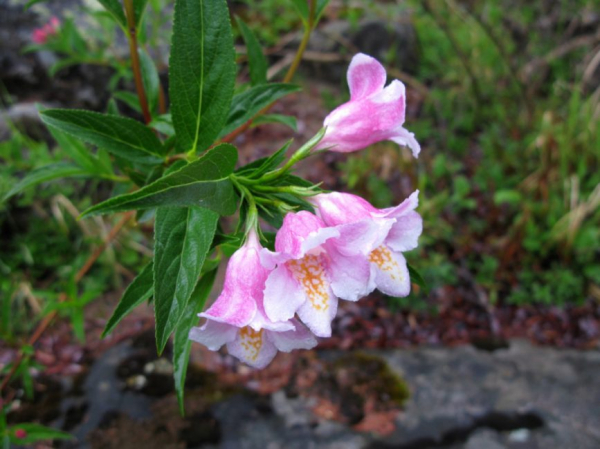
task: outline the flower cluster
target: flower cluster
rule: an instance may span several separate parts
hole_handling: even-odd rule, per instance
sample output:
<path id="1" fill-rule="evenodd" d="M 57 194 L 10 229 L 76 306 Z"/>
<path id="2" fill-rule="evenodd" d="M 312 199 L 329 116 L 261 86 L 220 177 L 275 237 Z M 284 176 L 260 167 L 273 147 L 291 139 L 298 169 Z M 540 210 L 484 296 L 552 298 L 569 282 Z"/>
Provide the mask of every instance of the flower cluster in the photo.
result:
<path id="1" fill-rule="evenodd" d="M 34 29 L 32 35 L 32 39 L 34 43 L 39 44 L 43 44 L 47 41 L 49 37 L 56 35 L 59 31 L 60 23 L 59 19 L 56 17 L 52 17 L 49 22 L 42 27 Z"/>
<path id="2" fill-rule="evenodd" d="M 264 368 L 279 351 L 288 352 L 294 349 L 310 349 L 318 343 L 315 337 L 329 337 L 339 300 L 356 301 L 376 289 L 388 295 L 399 297 L 408 296 L 411 286 L 406 261 L 402 253 L 417 247 L 423 220 L 415 210 L 418 204 L 418 190 L 395 208 L 377 209 L 360 197 L 346 193 L 320 193 L 308 199 L 314 211 L 287 212 L 275 238 L 274 252 L 262 247 L 255 229 L 251 228 L 242 247 L 231 257 L 226 272 L 223 291 L 211 307 L 199 316 L 208 319 L 202 327 L 192 329 L 189 337 L 215 351 L 225 344 L 231 354 L 255 368 Z M 333 111 L 325 120 L 326 133 L 316 148 L 344 152 L 355 151 L 380 140 L 391 140 L 409 146 L 416 157 L 420 149 L 413 135 L 402 127 L 405 109 L 404 86 L 397 80 L 384 88 L 386 77 L 384 68 L 373 58 L 360 54 L 354 57 L 348 72 L 351 100 Z"/>

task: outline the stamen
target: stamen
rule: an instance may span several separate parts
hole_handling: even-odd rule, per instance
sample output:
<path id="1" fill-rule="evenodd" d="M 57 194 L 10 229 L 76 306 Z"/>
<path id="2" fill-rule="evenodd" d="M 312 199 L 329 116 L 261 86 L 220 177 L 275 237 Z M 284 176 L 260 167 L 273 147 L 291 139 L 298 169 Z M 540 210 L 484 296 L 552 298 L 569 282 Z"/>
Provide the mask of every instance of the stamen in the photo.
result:
<path id="1" fill-rule="evenodd" d="M 303 259 L 297 260 L 290 260 L 287 264 L 297 281 L 301 283 L 310 302 L 314 309 L 321 312 L 328 310 L 329 306 L 329 298 L 328 285 L 325 272 L 322 266 L 318 255 L 308 254 Z"/>
<path id="2" fill-rule="evenodd" d="M 369 261 L 376 264 L 382 271 L 389 273 L 391 279 L 396 280 L 403 281 L 404 277 L 402 272 L 396 261 L 394 260 L 390 251 L 388 247 L 383 245 L 376 249 L 371 252 L 369 256 Z"/>
<path id="3" fill-rule="evenodd" d="M 246 352 L 248 359 L 254 361 L 257 359 L 259 353 L 262 346 L 263 340 L 263 330 L 256 331 L 250 327 L 247 326 L 239 330 L 241 341 L 241 345 Z"/>

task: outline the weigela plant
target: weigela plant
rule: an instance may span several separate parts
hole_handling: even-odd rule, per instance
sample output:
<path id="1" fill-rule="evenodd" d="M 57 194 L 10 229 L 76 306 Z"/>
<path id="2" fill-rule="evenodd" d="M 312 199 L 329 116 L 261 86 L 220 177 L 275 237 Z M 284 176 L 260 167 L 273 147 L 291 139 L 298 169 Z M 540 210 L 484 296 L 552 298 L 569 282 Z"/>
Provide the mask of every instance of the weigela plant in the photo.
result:
<path id="1" fill-rule="evenodd" d="M 168 108 L 156 69 L 138 49 L 136 34 L 143 22 L 144 1 L 101 2 L 121 27 L 127 31 L 131 52 L 131 67 L 144 123 L 121 115 L 114 108 L 105 114 L 82 110 L 45 109 L 39 113 L 59 143 L 67 149 L 72 161 L 45 167 L 31 174 L 6 195 L 10 196 L 37 182 L 68 176 L 100 179 L 114 184 L 117 194 L 87 209 L 81 217 L 124 212 L 143 221 L 154 221 L 154 257 L 128 287 L 103 332 L 107 336 L 121 319 L 146 300 L 152 302 L 155 314 L 157 350 L 161 353 L 172 335 L 175 384 L 181 404 L 192 339 L 215 351 L 226 345 L 229 354 L 254 367 L 263 369 L 279 351 L 314 348 L 318 337 L 330 337 L 339 300 L 357 301 L 375 289 L 392 296 L 407 296 L 411 289 L 410 275 L 403 253 L 416 247 L 423 223 L 416 210 L 418 191 L 396 207 L 379 210 L 360 197 L 347 193 L 329 192 L 293 174 L 295 164 L 309 157 L 318 158 L 324 151 L 353 152 L 385 139 L 409 147 L 416 158 L 421 149 L 413 134 L 405 129 L 405 87 L 398 79 L 386 86 L 385 68 L 372 57 L 360 53 L 352 59 L 347 73 L 351 99 L 326 116 L 322 130 L 287 157 L 291 142 L 268 156 L 238 168 L 238 152 L 232 142 L 257 119 L 294 125 L 294 118 L 264 114 L 275 100 L 300 89 L 289 83 L 311 33 L 328 1 L 294 1 L 306 29 L 295 60 L 281 83 L 267 82 L 267 63 L 257 40 L 248 27 L 238 22 L 247 46 L 249 82 L 236 88 L 237 68 L 229 11 L 225 0 L 176 0 L 169 70 Z M 222 290 L 212 305 L 204 310 L 220 264 L 230 254 Z M 162 107 L 149 107 L 149 99 L 162 98 Z"/>

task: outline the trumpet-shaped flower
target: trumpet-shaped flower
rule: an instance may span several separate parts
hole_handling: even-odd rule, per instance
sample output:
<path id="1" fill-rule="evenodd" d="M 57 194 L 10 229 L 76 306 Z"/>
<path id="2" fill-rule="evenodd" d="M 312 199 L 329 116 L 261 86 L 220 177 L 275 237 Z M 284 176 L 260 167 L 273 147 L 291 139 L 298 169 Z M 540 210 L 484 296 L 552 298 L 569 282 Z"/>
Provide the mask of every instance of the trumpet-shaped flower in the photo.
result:
<path id="1" fill-rule="evenodd" d="M 410 197 L 396 207 L 384 209 L 377 209 L 360 197 L 349 194 L 336 192 L 327 194 L 321 194 L 311 198 L 318 214 L 327 226 L 338 227 L 342 225 L 365 223 L 371 223 L 375 230 L 376 238 L 371 237 L 367 240 L 372 244 L 366 256 L 370 266 L 369 276 L 356 279 L 371 290 L 376 288 L 388 295 L 400 297 L 407 296 L 410 291 L 410 280 L 406 262 L 402 252 L 408 251 L 417 247 L 419 237 L 422 231 L 422 217 L 414 210 L 418 205 L 418 191 L 415 191 Z"/>
<path id="2" fill-rule="evenodd" d="M 226 344 L 230 354 L 256 368 L 263 368 L 270 363 L 278 351 L 289 352 L 294 349 L 310 349 L 317 344 L 315 337 L 300 323 L 294 319 L 278 322 L 271 321 L 266 315 L 263 303 L 263 292 L 267 278 L 270 272 L 261 264 L 259 255 L 262 248 L 255 233 L 251 232 L 248 236 L 246 243 L 232 256 L 227 267 L 223 291 L 212 306 L 199 316 L 207 318 L 206 323 L 201 327 L 191 329 L 190 339 L 206 345 L 210 350 L 217 350 Z"/>
<path id="3" fill-rule="evenodd" d="M 351 99 L 334 110 L 325 118 L 324 124 L 327 128 L 325 135 L 316 149 L 328 148 L 332 151 L 339 152 L 351 152 L 359 150 L 379 141 L 391 140 L 401 145 L 408 146 L 416 158 L 420 151 L 420 147 L 413 134 L 402 126 L 405 119 L 405 85 L 398 80 L 394 80 L 385 88 L 386 72 L 384 67 L 375 59 L 367 55 L 360 53 L 353 57 L 348 70 L 347 77 Z"/>
<path id="4" fill-rule="evenodd" d="M 369 276 L 369 264 L 363 256 L 361 248 L 365 243 L 364 235 L 369 234 L 369 224 L 365 222 L 347 226 L 327 227 L 318 216 L 306 211 L 287 214 L 275 240 L 275 253 L 265 250 L 262 254 L 263 265 L 273 269 L 266 282 L 264 306 L 267 316 L 274 321 L 284 321 L 293 317 L 296 313 L 315 335 L 322 337 L 331 336 L 331 322 L 335 316 L 339 298 L 355 301 L 366 293 L 366 286 L 362 284 L 362 279 Z"/>

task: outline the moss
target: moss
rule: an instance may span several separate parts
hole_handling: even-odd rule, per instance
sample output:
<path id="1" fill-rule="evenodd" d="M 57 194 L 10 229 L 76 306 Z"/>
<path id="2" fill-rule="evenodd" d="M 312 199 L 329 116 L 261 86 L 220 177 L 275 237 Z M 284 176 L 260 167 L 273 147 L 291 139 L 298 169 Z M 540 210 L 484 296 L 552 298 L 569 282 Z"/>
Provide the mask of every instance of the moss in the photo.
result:
<path id="1" fill-rule="evenodd" d="M 336 360 L 333 365 L 334 373 L 340 384 L 345 383 L 351 383 L 352 390 L 362 395 L 375 395 L 380 402 L 387 403 L 392 403 L 397 406 L 401 406 L 407 401 L 410 396 L 410 391 L 408 385 L 404 379 L 392 371 L 385 360 L 377 356 L 363 352 L 356 352 L 354 353 L 345 355 Z"/>

